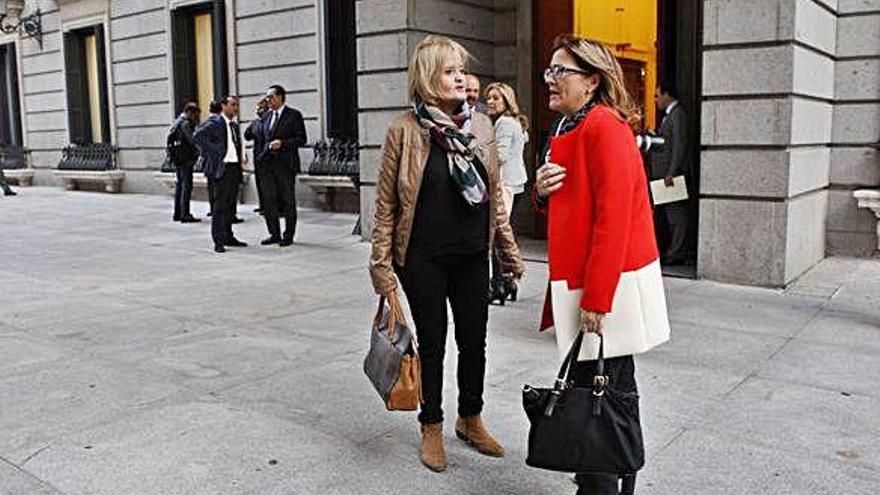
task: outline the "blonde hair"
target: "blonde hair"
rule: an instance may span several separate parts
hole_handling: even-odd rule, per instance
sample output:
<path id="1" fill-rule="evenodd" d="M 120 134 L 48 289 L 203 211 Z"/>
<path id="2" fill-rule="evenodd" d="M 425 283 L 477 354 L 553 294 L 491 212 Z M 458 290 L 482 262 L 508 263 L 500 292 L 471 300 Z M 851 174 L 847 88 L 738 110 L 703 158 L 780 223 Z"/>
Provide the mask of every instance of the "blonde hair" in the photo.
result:
<path id="1" fill-rule="evenodd" d="M 579 67 L 591 75 L 598 74 L 599 78 L 599 84 L 592 100 L 612 108 L 620 118 L 632 126 L 637 125 L 639 121 L 638 108 L 626 89 L 622 69 L 616 58 L 606 46 L 600 42 L 571 35 L 560 35 L 554 42 L 552 52 L 563 49 L 575 59 Z"/>
<path id="2" fill-rule="evenodd" d="M 411 58 L 408 75 L 408 89 L 410 101 L 414 101 L 419 99 L 431 105 L 435 105 L 441 102 L 443 98 L 439 89 L 439 77 L 445 66 L 450 60 L 458 61 L 465 69 L 471 57 L 469 53 L 461 44 L 447 37 L 433 35 L 429 35 L 418 44 Z"/>
<path id="3" fill-rule="evenodd" d="M 506 108 L 505 114 L 515 118 L 519 123 L 522 128 L 523 132 L 527 132 L 529 128 L 529 122 L 527 117 L 521 113 L 516 97 L 515 90 L 508 84 L 501 82 L 493 82 L 487 86 L 484 94 L 488 99 L 488 95 L 491 90 L 497 90 L 504 101 Z"/>

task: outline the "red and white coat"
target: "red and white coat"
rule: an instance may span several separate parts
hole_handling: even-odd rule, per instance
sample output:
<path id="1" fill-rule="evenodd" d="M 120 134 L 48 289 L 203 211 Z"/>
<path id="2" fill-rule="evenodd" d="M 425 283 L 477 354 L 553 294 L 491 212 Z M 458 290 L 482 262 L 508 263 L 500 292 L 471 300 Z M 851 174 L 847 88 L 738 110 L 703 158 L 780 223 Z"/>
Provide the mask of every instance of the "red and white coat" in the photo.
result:
<path id="1" fill-rule="evenodd" d="M 564 356 L 578 332 L 581 309 L 607 313 L 603 325 L 606 357 L 640 354 L 668 340 L 670 332 L 663 282 L 654 232 L 653 219 L 644 167 L 631 130 L 610 108 L 600 105 L 593 109 L 574 130 L 551 140 L 550 160 L 567 169 L 563 187 L 550 197 L 547 208 L 548 230 L 549 286 L 541 328 L 555 327 L 560 356 Z M 595 359 L 598 351 L 598 338 L 584 340 L 580 360 Z"/>

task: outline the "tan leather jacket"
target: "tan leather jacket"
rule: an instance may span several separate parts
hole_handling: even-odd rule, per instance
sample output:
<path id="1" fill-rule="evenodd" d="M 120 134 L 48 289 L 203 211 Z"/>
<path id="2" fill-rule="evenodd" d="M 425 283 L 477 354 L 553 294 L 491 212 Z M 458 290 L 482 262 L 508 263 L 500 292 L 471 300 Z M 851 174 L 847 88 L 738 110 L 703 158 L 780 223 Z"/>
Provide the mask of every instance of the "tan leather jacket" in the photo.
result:
<path id="1" fill-rule="evenodd" d="M 392 265 L 405 266 L 406 255 L 423 174 L 431 146 L 429 132 L 421 126 L 411 110 L 392 121 L 387 133 L 379 172 L 370 264 L 370 272 L 374 288 L 378 294 L 387 294 L 398 287 Z M 500 174 L 493 126 L 488 117 L 479 113 L 474 113 L 471 131 L 477 139 L 475 154 L 484 165 L 489 176 L 490 208 L 489 248 L 496 240 L 504 270 L 518 276 L 525 271 L 501 197 Z"/>

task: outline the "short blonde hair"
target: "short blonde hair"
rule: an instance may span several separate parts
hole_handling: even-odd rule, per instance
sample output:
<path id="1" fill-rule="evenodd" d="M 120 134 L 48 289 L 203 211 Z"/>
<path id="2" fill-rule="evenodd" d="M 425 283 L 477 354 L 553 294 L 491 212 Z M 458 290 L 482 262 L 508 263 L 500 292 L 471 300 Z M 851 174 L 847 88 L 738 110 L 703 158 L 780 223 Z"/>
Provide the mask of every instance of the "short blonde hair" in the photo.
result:
<path id="1" fill-rule="evenodd" d="M 408 88 L 410 101 L 421 100 L 432 105 L 438 104 L 442 99 L 438 82 L 445 65 L 451 60 L 458 62 L 465 68 L 471 57 L 469 53 L 461 44 L 447 37 L 433 35 L 429 35 L 418 44 L 411 58 L 408 75 Z"/>

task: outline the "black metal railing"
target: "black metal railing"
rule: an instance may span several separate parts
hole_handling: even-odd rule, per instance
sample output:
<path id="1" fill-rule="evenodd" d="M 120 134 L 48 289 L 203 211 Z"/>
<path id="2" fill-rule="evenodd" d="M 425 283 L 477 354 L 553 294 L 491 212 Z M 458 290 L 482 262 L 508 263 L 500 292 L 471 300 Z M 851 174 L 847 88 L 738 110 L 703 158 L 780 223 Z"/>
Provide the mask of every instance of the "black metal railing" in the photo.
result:
<path id="1" fill-rule="evenodd" d="M 116 159 L 116 154 L 119 148 L 109 143 L 92 143 L 88 144 L 73 144 L 62 149 L 62 158 L 58 165 L 58 170 L 84 170 L 97 171 L 112 170 L 117 168 Z"/>
<path id="2" fill-rule="evenodd" d="M 23 147 L 11 145 L 2 145 L 0 148 L 0 169 L 11 170 L 28 168 L 27 155 L 29 151 Z"/>
<path id="3" fill-rule="evenodd" d="M 308 174 L 316 176 L 347 176 L 354 179 L 359 177 L 359 148 L 357 140 L 351 139 L 344 139 L 332 138 L 328 140 L 320 140 L 314 144 L 314 157 L 309 167 Z"/>

